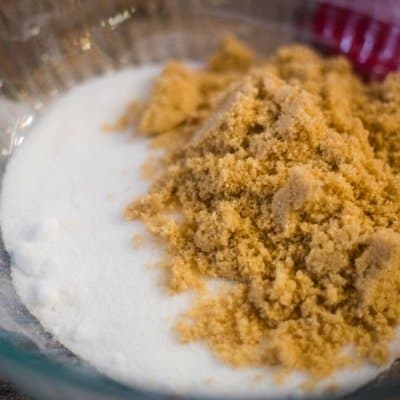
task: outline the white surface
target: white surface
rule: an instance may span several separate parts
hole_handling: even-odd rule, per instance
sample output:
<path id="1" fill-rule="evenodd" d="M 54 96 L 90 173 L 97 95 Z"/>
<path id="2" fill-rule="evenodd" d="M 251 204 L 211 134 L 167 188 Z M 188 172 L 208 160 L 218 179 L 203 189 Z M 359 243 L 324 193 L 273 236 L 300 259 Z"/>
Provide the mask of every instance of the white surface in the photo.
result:
<path id="1" fill-rule="evenodd" d="M 274 384 L 273 369 L 233 369 L 218 362 L 203 344 L 179 345 L 170 330 L 179 313 L 190 305 L 190 295 L 168 296 L 159 284 L 160 272 L 149 267 L 161 254 L 148 237 L 142 249 L 133 250 L 131 239 L 134 233 L 145 234 L 139 223 L 124 221 L 122 211 L 130 200 L 146 191 L 147 184 L 140 179 L 140 167 L 149 154 L 145 140 L 134 138 L 131 133 L 120 134 L 106 133 L 101 130 L 101 124 L 114 121 L 132 98 L 141 98 L 148 90 L 151 78 L 159 71 L 155 66 L 141 69 L 132 69 L 88 82 L 74 89 L 53 104 L 35 125 L 22 146 L 12 157 L 4 179 L 1 203 L 1 225 L 6 246 L 12 256 L 14 284 L 22 300 L 48 331 L 56 335 L 61 343 L 106 374 L 123 381 L 181 393 L 189 392 L 232 395 L 257 394 L 268 395 L 301 394 L 302 374 L 295 374 L 283 385 Z M 328 382 L 338 384 L 345 390 L 363 383 L 374 377 L 379 369 L 366 365 L 354 371 L 344 371 Z"/>

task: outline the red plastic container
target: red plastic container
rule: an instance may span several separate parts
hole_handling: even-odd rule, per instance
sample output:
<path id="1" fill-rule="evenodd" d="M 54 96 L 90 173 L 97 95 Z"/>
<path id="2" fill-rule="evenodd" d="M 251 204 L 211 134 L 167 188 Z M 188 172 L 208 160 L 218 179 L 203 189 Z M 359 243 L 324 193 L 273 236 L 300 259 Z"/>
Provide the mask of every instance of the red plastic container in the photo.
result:
<path id="1" fill-rule="evenodd" d="M 382 79 L 390 72 L 400 69 L 400 0 L 384 0 L 380 1 L 368 0 L 331 0 L 314 2 L 304 1 L 299 24 L 301 31 L 316 42 L 321 43 L 331 52 L 340 53 L 348 57 L 353 63 L 357 71 L 366 78 Z"/>

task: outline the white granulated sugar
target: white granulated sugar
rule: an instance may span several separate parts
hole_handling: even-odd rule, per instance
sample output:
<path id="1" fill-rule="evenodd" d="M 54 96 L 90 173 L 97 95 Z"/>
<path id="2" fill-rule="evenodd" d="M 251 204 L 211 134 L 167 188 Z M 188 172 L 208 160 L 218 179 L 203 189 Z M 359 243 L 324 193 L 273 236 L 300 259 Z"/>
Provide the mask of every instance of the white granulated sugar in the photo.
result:
<path id="1" fill-rule="evenodd" d="M 13 262 L 12 277 L 19 296 L 33 315 L 69 349 L 107 375 L 125 382 L 176 393 L 220 394 L 238 396 L 260 395 L 271 396 L 301 394 L 302 374 L 294 374 L 282 385 L 275 383 L 273 369 L 234 369 L 217 361 L 203 344 L 180 345 L 170 330 L 178 314 L 189 307 L 191 295 L 169 296 L 160 284 L 160 271 L 149 267 L 159 259 L 160 251 L 139 223 L 125 221 L 122 216 L 124 207 L 134 198 L 147 190 L 147 184 L 140 177 L 140 167 L 149 155 L 146 140 L 134 137 L 133 133 L 106 133 L 100 128 L 103 124 L 116 120 L 129 101 L 134 98 L 141 99 L 148 91 L 152 78 L 159 72 L 159 68 L 150 66 L 125 71 L 90 81 L 72 90 L 55 102 L 40 118 L 10 161 L 4 178 L 1 205 L 1 224 L 4 240 Z M 380 370 L 368 364 L 354 370 L 341 371 L 323 385 L 334 383 L 347 390 L 373 378 Z M 131 239 L 134 234 L 144 235 L 144 245 L 138 249 L 133 248 Z"/>

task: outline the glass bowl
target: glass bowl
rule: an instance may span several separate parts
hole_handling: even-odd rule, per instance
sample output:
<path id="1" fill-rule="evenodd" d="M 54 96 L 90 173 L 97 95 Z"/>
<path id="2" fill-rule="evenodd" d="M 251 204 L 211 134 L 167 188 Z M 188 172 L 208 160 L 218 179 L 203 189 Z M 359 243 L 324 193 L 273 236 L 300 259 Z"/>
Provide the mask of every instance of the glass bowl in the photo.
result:
<path id="1" fill-rule="evenodd" d="M 85 79 L 127 66 L 162 61 L 168 58 L 203 59 L 227 33 L 232 33 L 245 41 L 261 53 L 268 54 L 281 45 L 296 41 L 311 42 L 318 45 L 330 45 L 328 38 L 316 36 L 310 28 L 318 5 L 318 1 L 286 0 L 88 0 L 2 0 L 0 7 L 0 175 L 13 149 L 22 144 L 24 136 L 40 113 L 44 113 L 52 99 Z M 9 257 L 1 244 L 0 251 L 0 376 L 9 380 L 26 393 L 42 400 L 162 399 L 175 398 L 168 394 L 150 392 L 140 387 L 128 387 L 107 378 L 64 348 L 49 334 L 42 327 L 20 302 L 11 282 Z M 347 398 L 358 399 L 398 398 L 400 394 L 399 367 L 395 362 L 391 369 Z M 365 8 L 366 2 L 357 2 Z"/>

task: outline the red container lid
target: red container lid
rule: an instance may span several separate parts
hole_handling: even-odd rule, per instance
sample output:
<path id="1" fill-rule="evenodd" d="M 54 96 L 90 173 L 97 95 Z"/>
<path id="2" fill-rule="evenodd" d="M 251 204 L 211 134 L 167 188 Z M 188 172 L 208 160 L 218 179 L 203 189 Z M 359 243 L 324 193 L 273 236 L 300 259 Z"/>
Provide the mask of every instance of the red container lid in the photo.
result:
<path id="1" fill-rule="evenodd" d="M 352 61 L 357 71 L 365 78 L 382 79 L 390 72 L 400 69 L 400 0 L 384 0 L 380 1 L 372 0 L 328 0 L 314 2 L 311 17 L 303 14 L 299 24 L 304 33 L 305 29 L 312 40 L 322 45 L 332 52 L 343 54 Z M 305 1 L 303 6 L 309 8 L 310 2 Z"/>

